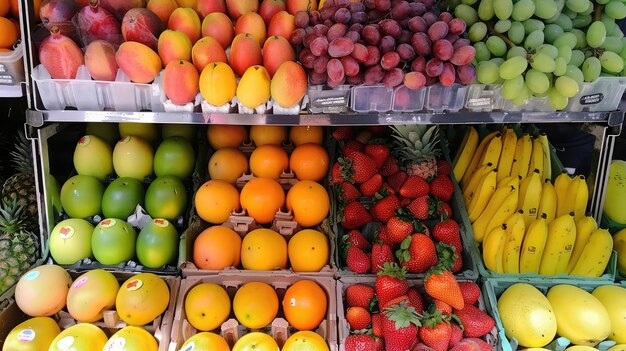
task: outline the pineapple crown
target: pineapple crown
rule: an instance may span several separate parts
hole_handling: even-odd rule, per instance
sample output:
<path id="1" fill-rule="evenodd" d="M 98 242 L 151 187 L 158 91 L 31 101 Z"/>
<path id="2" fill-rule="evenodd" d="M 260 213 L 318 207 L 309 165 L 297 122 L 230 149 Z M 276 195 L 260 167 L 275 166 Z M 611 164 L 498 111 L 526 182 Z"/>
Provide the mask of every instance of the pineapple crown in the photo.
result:
<path id="1" fill-rule="evenodd" d="M 438 126 L 417 125 L 400 125 L 396 126 L 392 126 L 393 132 L 393 137 L 396 139 L 395 144 L 399 149 L 399 157 L 402 162 L 409 161 L 418 162 L 428 158 L 440 156 L 441 152 L 439 145 L 439 130 Z"/>
<path id="2" fill-rule="evenodd" d="M 0 206 L 0 232 L 10 234 L 19 232 L 24 229 L 25 225 L 26 216 L 26 212 L 24 212 L 25 207 L 18 204 L 18 202 L 16 199 L 12 199 L 4 198 Z"/>
<path id="3" fill-rule="evenodd" d="M 26 137 L 25 132 L 19 132 L 16 138 L 15 149 L 14 151 L 10 152 L 12 165 L 17 172 L 22 174 L 34 175 L 33 167 L 32 152 L 30 141 Z"/>
<path id="4" fill-rule="evenodd" d="M 414 307 L 410 306 L 406 300 L 405 300 L 398 303 L 385 308 L 384 313 L 391 321 L 395 322 L 395 329 L 397 330 L 408 327 L 412 324 L 419 327 L 421 324 L 419 318 L 420 316 L 417 312 Z"/>

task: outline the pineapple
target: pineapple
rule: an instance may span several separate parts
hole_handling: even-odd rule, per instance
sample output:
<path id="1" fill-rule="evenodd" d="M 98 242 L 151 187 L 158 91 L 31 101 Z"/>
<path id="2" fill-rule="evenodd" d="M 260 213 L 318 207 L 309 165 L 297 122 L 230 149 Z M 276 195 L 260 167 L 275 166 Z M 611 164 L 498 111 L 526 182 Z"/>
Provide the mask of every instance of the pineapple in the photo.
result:
<path id="1" fill-rule="evenodd" d="M 18 135 L 15 150 L 10 153 L 12 165 L 14 169 L 17 173 L 8 178 L 4 183 L 2 191 L 2 199 L 12 199 L 17 200 L 18 204 L 23 207 L 28 215 L 25 221 L 26 229 L 33 231 L 38 231 L 38 212 L 33 163 L 31 144 L 22 131 Z"/>
<path id="2" fill-rule="evenodd" d="M 26 220 L 29 215 L 25 207 L 19 205 L 17 200 L 3 199 L 0 205 L 0 294 L 17 282 L 19 276 L 36 262 L 38 250 L 38 241 L 36 236 L 32 233 L 25 230 Z"/>
<path id="3" fill-rule="evenodd" d="M 393 132 L 393 137 L 396 139 L 395 144 L 399 153 L 399 159 L 406 169 L 407 175 L 416 175 L 428 180 L 436 176 L 437 172 L 437 157 L 441 155 L 441 150 L 438 145 L 439 141 L 439 131 L 438 126 L 416 125 L 401 125 L 397 126 L 392 126 Z"/>

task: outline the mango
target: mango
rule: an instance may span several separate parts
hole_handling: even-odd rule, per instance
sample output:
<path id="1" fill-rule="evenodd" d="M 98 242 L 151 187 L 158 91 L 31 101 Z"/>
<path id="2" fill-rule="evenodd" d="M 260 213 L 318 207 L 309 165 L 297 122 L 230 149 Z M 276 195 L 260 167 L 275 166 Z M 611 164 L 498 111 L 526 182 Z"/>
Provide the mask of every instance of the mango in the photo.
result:
<path id="1" fill-rule="evenodd" d="M 259 4 L 258 0 L 226 0 L 227 9 L 230 17 L 231 18 L 236 21 L 239 17 L 247 13 L 252 12 L 257 12 Z"/>
<path id="2" fill-rule="evenodd" d="M 286 11 L 280 11 L 275 15 L 271 18 L 268 28 L 268 36 L 281 36 L 288 40 L 291 36 L 292 32 L 296 29 L 295 22 L 295 17 L 291 14 Z"/>
<path id="3" fill-rule="evenodd" d="M 158 42 L 158 37 L 165 28 L 159 17 L 150 10 L 143 8 L 133 8 L 125 14 L 122 23 L 122 34 L 126 42 L 133 41 L 141 43 L 149 47 L 154 50 L 157 50 Z"/>
<path id="4" fill-rule="evenodd" d="M 100 0 L 100 6 L 101 6 L 110 12 L 115 15 L 118 20 L 122 20 L 126 13 L 132 9 L 137 8 L 146 8 L 146 0 Z"/>
<path id="5" fill-rule="evenodd" d="M 191 54 L 193 63 L 199 73 L 210 63 L 217 62 L 222 62 L 227 63 L 228 59 L 223 48 L 217 40 L 212 37 L 204 37 L 197 41 L 193 46 Z"/>
<path id="6" fill-rule="evenodd" d="M 175 0 L 149 0 L 147 4 L 147 8 L 154 13 L 159 17 L 164 26 L 167 26 L 170 17 L 174 10 L 178 9 L 178 6 Z"/>
<path id="7" fill-rule="evenodd" d="M 286 8 L 289 13 L 293 15 L 300 11 L 304 11 L 309 12 L 316 11 L 318 8 L 317 4 L 317 0 L 286 0 Z"/>
<path id="8" fill-rule="evenodd" d="M 236 95 L 240 103 L 247 107 L 252 109 L 267 102 L 270 98 L 270 78 L 268 72 L 263 66 L 255 65 L 247 69 L 243 75 L 237 87 Z"/>
<path id="9" fill-rule="evenodd" d="M 216 12 L 226 13 L 226 7 L 225 0 L 198 0 L 196 9 L 199 14 L 201 18 L 205 18 L 208 14 Z"/>
<path id="10" fill-rule="evenodd" d="M 232 100 L 236 93 L 237 86 L 235 74 L 232 69 L 228 64 L 220 62 L 215 62 L 207 65 L 201 73 L 199 82 L 200 92 L 203 98 L 210 104 L 216 106 L 221 106 Z"/>
<path id="11" fill-rule="evenodd" d="M 225 14 L 220 12 L 215 12 L 207 15 L 203 20 L 201 29 L 203 37 L 211 36 L 217 40 L 225 51 L 230 46 L 235 35 L 233 24 L 229 17 Z"/>
<path id="12" fill-rule="evenodd" d="M 159 36 L 158 47 L 158 53 L 161 59 L 163 66 L 167 66 L 171 62 L 179 60 L 191 61 L 191 57 L 192 45 L 191 41 L 186 34 L 180 31 L 172 30 L 167 29 Z"/>
<path id="13" fill-rule="evenodd" d="M 168 29 L 181 31 L 187 35 L 187 37 L 191 40 L 192 44 L 198 41 L 201 37 L 201 23 L 197 13 L 193 9 L 189 8 L 177 8 L 171 15 L 168 22 Z"/>
<path id="14" fill-rule="evenodd" d="M 176 0 L 177 3 L 179 8 L 188 8 L 195 9 L 197 6 L 197 0 Z"/>
<path id="15" fill-rule="evenodd" d="M 296 62 L 289 61 L 285 62 L 279 67 L 271 81 L 271 96 L 275 103 L 286 108 L 294 106 L 300 103 L 307 91 L 307 76 L 302 66 Z"/>
<path id="16" fill-rule="evenodd" d="M 249 33 L 253 36 L 259 41 L 259 45 L 262 46 L 265 41 L 266 37 L 266 27 L 264 22 L 262 18 L 258 13 L 254 12 L 249 12 L 238 19 L 235 26 L 235 34 L 237 35 L 243 33 Z"/>
<path id="17" fill-rule="evenodd" d="M 199 90 L 198 86 L 199 82 L 199 74 L 194 65 L 188 61 L 183 60 L 171 61 L 166 67 L 163 76 L 163 86 L 167 97 L 175 104 L 186 104 L 194 100 Z"/>
<path id="18" fill-rule="evenodd" d="M 118 66 L 115 59 L 116 47 L 112 44 L 106 41 L 101 40 L 97 40 L 90 43 L 87 47 L 84 55 L 85 65 L 91 76 L 94 80 L 109 81 L 114 81 L 117 74 Z"/>
<path id="19" fill-rule="evenodd" d="M 263 65 L 268 71 L 268 72 L 272 78 L 276 71 L 281 64 L 287 61 L 295 61 L 296 57 L 295 52 L 288 40 L 280 36 L 272 36 L 267 39 L 263 46 Z"/>
<path id="20" fill-rule="evenodd" d="M 87 323 L 93 323 L 103 318 L 103 311 L 110 309 L 114 306 L 117 293 L 119 289 L 119 283 L 113 274 L 102 269 L 96 269 L 87 272 L 77 278 L 70 288 L 67 297 L 67 309 L 71 316 L 80 322 Z"/>
<path id="21" fill-rule="evenodd" d="M 275 14 L 286 9 L 285 4 L 283 0 L 263 0 L 260 5 L 258 12 L 265 22 L 266 26 L 269 26 L 270 21 Z"/>
<path id="22" fill-rule="evenodd" d="M 161 60 L 157 53 L 145 45 L 137 42 L 130 41 L 123 43 L 119 47 L 115 57 L 118 65 L 123 72 L 129 77 L 131 81 L 138 83 L 150 83 L 157 77 L 161 70 L 162 66 Z"/>
<path id="23" fill-rule="evenodd" d="M 236 36 L 232 43 L 229 59 L 229 63 L 233 70 L 238 76 L 242 76 L 246 71 L 249 68 L 256 65 L 262 65 L 263 59 L 260 45 L 257 39 L 249 33 L 243 33 Z"/>

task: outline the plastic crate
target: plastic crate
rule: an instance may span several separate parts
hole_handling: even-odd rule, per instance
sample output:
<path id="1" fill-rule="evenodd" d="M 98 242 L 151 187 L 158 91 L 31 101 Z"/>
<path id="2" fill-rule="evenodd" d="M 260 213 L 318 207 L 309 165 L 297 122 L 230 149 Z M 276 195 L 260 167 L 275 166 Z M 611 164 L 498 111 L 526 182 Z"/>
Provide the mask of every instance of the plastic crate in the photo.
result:
<path id="1" fill-rule="evenodd" d="M 407 88 L 405 85 L 400 85 L 394 89 L 392 101 L 392 110 L 395 112 L 413 112 L 420 111 L 423 109 L 426 96 L 428 88 L 422 88 L 415 90 Z"/>
<path id="2" fill-rule="evenodd" d="M 11 53 L 0 53 L 0 97 L 17 97 L 22 96 L 22 89 L 21 84 L 25 79 L 23 56 L 24 50 L 23 45 L 20 41 Z"/>
<path id="3" fill-rule="evenodd" d="M 347 112 L 348 110 L 350 94 L 351 90 L 349 85 L 342 85 L 332 89 L 324 85 L 310 85 L 308 89 L 309 107 L 309 113 L 338 113 Z"/>
<path id="4" fill-rule="evenodd" d="M 501 93 L 502 85 L 498 84 L 491 84 L 487 85 L 483 84 L 473 84 L 468 86 L 467 98 L 465 104 L 465 108 L 471 111 L 478 112 L 489 112 L 497 110 L 501 110 L 504 103 Z"/>
<path id="5" fill-rule="evenodd" d="M 392 110 L 392 102 L 394 94 L 394 88 L 389 88 L 383 85 L 374 85 L 372 86 L 362 85 L 351 87 L 351 96 L 350 105 L 352 110 L 356 112 L 386 112 Z"/>
<path id="6" fill-rule="evenodd" d="M 457 112 L 464 107 L 466 95 L 468 90 L 468 87 L 456 83 L 446 87 L 439 84 L 436 84 L 428 87 L 428 91 L 425 106 L 426 110 L 431 112 L 440 113 L 445 111 L 450 112 Z"/>
<path id="7" fill-rule="evenodd" d="M 618 109 L 623 94 L 626 88 L 626 77 L 599 77 L 594 82 L 581 84 L 579 92 L 577 95 L 569 99 L 569 103 L 565 110 L 567 111 L 578 112 L 582 111 L 587 112 L 603 112 L 612 111 Z"/>
<path id="8" fill-rule="evenodd" d="M 332 277 L 309 277 L 303 278 L 288 274 L 277 272 L 261 275 L 250 275 L 246 273 L 232 273 L 225 272 L 218 275 L 186 278 L 181 282 L 176 311 L 174 319 L 169 348 L 170 351 L 177 351 L 188 338 L 198 332 L 187 320 L 184 304 L 187 294 L 194 286 L 203 283 L 211 283 L 220 285 L 225 288 L 232 300 L 237 288 L 243 284 L 250 282 L 264 282 L 275 288 L 280 302 L 287 288 L 298 281 L 305 279 L 315 281 L 325 292 L 327 296 L 328 306 L 326 317 L 315 331 L 323 337 L 327 342 L 331 351 L 338 351 L 337 343 L 336 282 Z M 260 330 L 254 330 L 264 332 L 272 335 L 281 348 L 288 337 L 297 330 L 290 327 L 283 314 L 281 309 L 271 324 Z M 239 338 L 251 330 L 238 323 L 232 311 L 230 317 L 214 332 L 221 333 L 231 348 Z"/>

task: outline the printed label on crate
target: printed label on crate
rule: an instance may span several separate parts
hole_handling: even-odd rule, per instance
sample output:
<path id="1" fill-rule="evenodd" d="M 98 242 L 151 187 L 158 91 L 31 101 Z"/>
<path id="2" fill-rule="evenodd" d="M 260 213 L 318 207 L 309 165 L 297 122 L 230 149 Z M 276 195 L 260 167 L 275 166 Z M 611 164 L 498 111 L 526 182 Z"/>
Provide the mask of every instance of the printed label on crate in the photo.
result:
<path id="1" fill-rule="evenodd" d="M 169 226 L 169 221 L 168 221 L 164 219 L 154 219 L 153 222 L 156 225 L 160 227 L 165 228 Z"/>
<path id="2" fill-rule="evenodd" d="M 56 347 L 60 350 L 67 351 L 71 350 L 72 345 L 74 344 L 75 338 L 72 336 L 66 336 L 58 341 Z"/>
<path id="3" fill-rule="evenodd" d="M 493 104 L 494 103 L 493 98 L 489 97 L 482 97 L 480 98 L 476 98 L 468 99 L 467 106 L 468 107 L 480 107 L 489 106 Z"/>
<path id="4" fill-rule="evenodd" d="M 605 94 L 599 93 L 595 94 L 587 95 L 581 97 L 579 101 L 581 105 L 590 105 L 597 104 L 603 101 L 604 95 Z"/>
<path id="5" fill-rule="evenodd" d="M 125 351 L 125 346 L 126 342 L 125 338 L 117 336 L 115 336 L 110 339 L 105 346 L 103 350 L 104 351 Z"/>
<path id="6" fill-rule="evenodd" d="M 34 340 L 36 336 L 36 335 L 35 331 L 31 328 L 30 327 L 28 328 L 23 330 L 18 333 L 17 337 L 19 341 L 24 342 L 30 342 Z"/>
<path id="7" fill-rule="evenodd" d="M 126 285 L 126 289 L 129 291 L 134 291 L 138 290 L 143 286 L 143 282 L 139 279 L 134 279 L 127 284 Z"/>
<path id="8" fill-rule="evenodd" d="M 183 348 L 179 351 L 191 351 L 195 350 L 195 342 L 191 341 Z"/>
<path id="9" fill-rule="evenodd" d="M 99 227 L 100 226 L 104 228 L 109 228 L 115 226 L 116 222 L 116 220 L 114 219 L 106 219 L 99 223 Z"/>
<path id="10" fill-rule="evenodd" d="M 4 74 L 0 75 L 0 84 L 12 85 L 16 85 L 15 80 L 13 76 L 7 74 Z"/>
<path id="11" fill-rule="evenodd" d="M 345 106 L 347 103 L 347 99 L 343 96 L 339 96 L 341 97 L 335 97 L 319 98 L 312 101 L 312 104 L 317 107 L 326 107 Z"/>
<path id="12" fill-rule="evenodd" d="M 75 281 L 73 285 L 73 288 L 79 288 L 86 284 L 87 280 L 88 282 L 88 277 L 81 277 L 81 278 Z"/>
<path id="13" fill-rule="evenodd" d="M 63 239 L 67 239 L 72 237 L 75 233 L 75 231 L 73 227 L 71 226 L 64 226 L 60 228 L 59 232 L 59 236 Z"/>
<path id="14" fill-rule="evenodd" d="M 39 271 L 31 271 L 24 275 L 22 279 L 28 281 L 33 280 L 39 277 L 40 273 Z"/>

